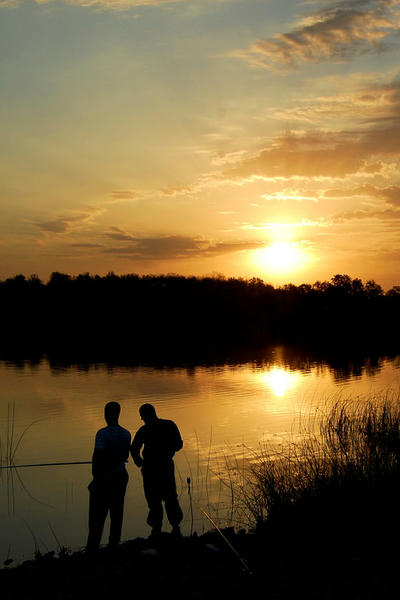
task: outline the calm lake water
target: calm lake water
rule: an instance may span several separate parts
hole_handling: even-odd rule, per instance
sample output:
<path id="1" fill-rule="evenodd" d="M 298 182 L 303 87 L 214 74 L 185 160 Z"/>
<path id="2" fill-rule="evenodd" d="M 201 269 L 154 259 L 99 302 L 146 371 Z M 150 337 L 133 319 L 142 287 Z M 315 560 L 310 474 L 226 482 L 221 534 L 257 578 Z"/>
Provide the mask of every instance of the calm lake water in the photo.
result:
<path id="1" fill-rule="evenodd" d="M 189 534 L 192 523 L 186 479 L 192 478 L 193 529 L 201 533 L 211 527 L 199 509 L 204 507 L 221 526 L 231 523 L 230 490 L 220 478 L 228 465 L 245 463 L 264 444 L 279 445 L 290 436 L 295 436 L 333 403 L 360 397 L 360 401 L 386 395 L 394 398 L 400 389 L 400 356 L 384 357 L 346 363 L 334 368 L 322 361 L 313 361 L 287 348 L 277 347 L 268 350 L 260 360 L 235 365 L 182 368 L 119 367 L 102 364 L 80 367 L 57 367 L 44 360 L 37 364 L 0 362 L 0 435 L 2 464 L 6 463 L 8 440 L 15 447 L 23 433 L 14 457 L 14 464 L 85 461 L 90 460 L 96 431 L 104 426 L 103 409 L 106 402 L 113 400 L 121 404 L 120 423 L 134 434 L 141 424 L 137 409 L 144 402 L 154 403 L 160 417 L 173 419 L 179 427 L 184 441 L 184 448 L 175 458 L 178 487 L 184 512 L 183 532 Z M 0 564 L 9 557 L 18 561 L 32 557 L 35 548 L 44 552 L 64 546 L 76 549 L 85 545 L 87 533 L 88 495 L 87 486 L 91 478 L 90 464 L 66 466 L 26 468 L 0 471 Z M 143 494 L 140 472 L 130 460 L 128 467 L 130 477 L 125 504 L 123 539 L 149 535 L 146 522 L 147 509 Z M 103 542 L 108 538 L 107 522 Z M 14 427 L 9 424 L 14 411 Z"/>

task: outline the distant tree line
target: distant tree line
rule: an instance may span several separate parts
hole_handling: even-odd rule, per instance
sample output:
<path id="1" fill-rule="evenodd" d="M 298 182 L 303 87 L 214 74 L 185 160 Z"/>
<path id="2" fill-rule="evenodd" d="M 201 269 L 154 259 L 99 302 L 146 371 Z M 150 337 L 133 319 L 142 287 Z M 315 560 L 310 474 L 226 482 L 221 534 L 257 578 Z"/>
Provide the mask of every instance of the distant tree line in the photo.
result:
<path id="1" fill-rule="evenodd" d="M 8 352 L 24 354 L 34 353 L 86 355 L 94 359 L 101 356 L 164 357 L 237 349 L 254 348 L 273 343 L 288 343 L 342 347 L 387 344 L 397 347 L 400 331 L 400 285 L 386 292 L 373 280 L 365 282 L 340 274 L 327 281 L 298 285 L 291 284 L 275 287 L 257 278 L 187 277 L 176 275 L 117 275 L 111 272 L 104 276 L 85 274 L 74 276 L 54 271 L 46 284 L 34 275 L 27 277 L 20 275 L 0 281 L 0 305 L 3 323 L 0 344 L 0 352 L 4 357 Z"/>

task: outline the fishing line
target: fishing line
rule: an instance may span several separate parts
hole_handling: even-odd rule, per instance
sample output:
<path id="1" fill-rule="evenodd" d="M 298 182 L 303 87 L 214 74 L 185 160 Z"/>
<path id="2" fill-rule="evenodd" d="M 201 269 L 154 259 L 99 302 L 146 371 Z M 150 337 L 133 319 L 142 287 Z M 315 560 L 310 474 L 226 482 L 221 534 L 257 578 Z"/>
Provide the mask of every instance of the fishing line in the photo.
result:
<path id="1" fill-rule="evenodd" d="M 39 467 L 55 466 L 70 465 L 88 464 L 92 464 L 92 461 L 80 461 L 76 462 L 65 462 L 47 463 L 31 464 L 13 465 L 15 464 L 10 465 L 0 466 L 0 469 L 26 468 Z"/>

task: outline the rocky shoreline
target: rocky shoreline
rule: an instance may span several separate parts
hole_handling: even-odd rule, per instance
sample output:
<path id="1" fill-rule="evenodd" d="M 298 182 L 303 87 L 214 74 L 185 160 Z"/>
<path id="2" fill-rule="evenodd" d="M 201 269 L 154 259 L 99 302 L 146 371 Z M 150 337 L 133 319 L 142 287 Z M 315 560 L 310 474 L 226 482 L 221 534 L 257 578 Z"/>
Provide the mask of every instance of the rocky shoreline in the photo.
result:
<path id="1" fill-rule="evenodd" d="M 341 553 L 336 545 L 328 547 L 314 547 L 310 540 L 275 540 L 252 533 L 235 533 L 232 528 L 224 531 L 235 552 L 215 530 L 198 536 L 174 539 L 166 532 L 156 541 L 139 538 L 121 544 L 117 551 L 112 552 L 102 549 L 94 556 L 88 556 L 83 552 L 67 553 L 62 551 L 59 556 L 49 553 L 15 567 L 9 566 L 0 570 L 1 597 L 7 600 L 39 599 L 72 600 L 90 597 L 115 600 L 123 594 L 128 594 L 136 599 L 169 598 L 191 600 L 207 600 L 221 598 L 255 598 L 261 595 L 271 599 L 303 599 L 356 600 L 389 599 L 397 596 L 400 582 L 397 564 L 397 552 L 393 554 L 380 547 L 375 550 L 344 547 Z"/>

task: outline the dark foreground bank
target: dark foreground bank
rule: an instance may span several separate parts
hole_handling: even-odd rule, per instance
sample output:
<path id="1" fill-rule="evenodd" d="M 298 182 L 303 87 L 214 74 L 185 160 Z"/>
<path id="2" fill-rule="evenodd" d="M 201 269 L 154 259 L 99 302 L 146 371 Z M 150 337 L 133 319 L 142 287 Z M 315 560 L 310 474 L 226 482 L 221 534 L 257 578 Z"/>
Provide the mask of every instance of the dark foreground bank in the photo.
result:
<path id="1" fill-rule="evenodd" d="M 234 533 L 233 530 L 224 530 L 232 545 L 248 566 L 248 571 L 217 532 L 210 532 L 198 537 L 175 540 L 167 533 L 156 543 L 140 538 L 126 542 L 113 555 L 102 549 L 94 558 L 80 552 L 56 557 L 50 554 L 26 562 L 15 568 L 7 567 L 0 570 L 0 583 L 1 597 L 8 600 L 37 599 L 78 599 L 82 598 L 111 599 L 130 597 L 137 599 L 169 598 L 182 599 L 246 598 L 295 599 L 391 599 L 398 596 L 400 577 L 397 547 L 390 550 L 388 545 L 357 544 L 357 540 L 326 540 L 321 544 L 320 535 L 317 544 L 312 535 L 303 539 L 284 535 L 280 539 L 254 533 Z"/>
<path id="2" fill-rule="evenodd" d="M 8 567 L 0 570 L 0 594 L 5 600 L 42 599 L 62 600 L 88 598 L 117 600 L 128 595 L 142 600 L 170 598 L 186 600 L 240 599 L 244 598 L 354 600 L 391 599 L 399 597 L 400 581 L 399 556 L 400 520 L 400 399 L 385 397 L 369 402 L 363 398 L 349 404 L 338 402 L 322 420 L 318 434 L 309 431 L 302 442 L 287 445 L 278 453 L 266 453 L 254 457 L 242 485 L 236 488 L 238 510 L 252 524 L 249 532 L 224 529 L 225 538 L 215 530 L 202 535 L 177 539 L 166 533 L 154 542 L 140 538 L 124 543 L 113 554 L 104 549 L 92 557 L 81 553 L 40 556 L 15 568 Z M 233 480 L 234 470 L 233 464 L 229 474 Z"/>

